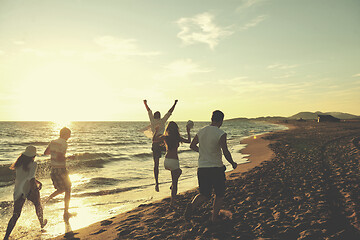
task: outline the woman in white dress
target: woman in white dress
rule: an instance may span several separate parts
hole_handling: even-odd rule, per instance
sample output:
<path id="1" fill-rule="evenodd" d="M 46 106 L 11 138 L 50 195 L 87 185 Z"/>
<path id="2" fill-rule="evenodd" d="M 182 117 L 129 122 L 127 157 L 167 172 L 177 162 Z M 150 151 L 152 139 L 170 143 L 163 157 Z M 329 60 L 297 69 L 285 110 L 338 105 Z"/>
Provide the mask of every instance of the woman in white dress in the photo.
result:
<path id="1" fill-rule="evenodd" d="M 10 169 L 15 170 L 16 174 L 15 182 L 14 195 L 14 208 L 13 215 L 9 222 L 4 239 L 8 239 L 12 231 L 15 226 L 17 221 L 20 216 L 22 209 L 26 199 L 30 200 L 34 204 L 36 211 L 37 216 L 39 220 L 41 228 L 42 228 L 47 224 L 47 220 L 43 218 L 43 211 L 40 200 L 40 193 L 39 191 L 43 185 L 35 179 L 35 175 L 37 167 L 37 163 L 34 161 L 36 154 L 36 148 L 33 146 L 28 146 L 25 151 L 19 157 L 10 167 Z"/>

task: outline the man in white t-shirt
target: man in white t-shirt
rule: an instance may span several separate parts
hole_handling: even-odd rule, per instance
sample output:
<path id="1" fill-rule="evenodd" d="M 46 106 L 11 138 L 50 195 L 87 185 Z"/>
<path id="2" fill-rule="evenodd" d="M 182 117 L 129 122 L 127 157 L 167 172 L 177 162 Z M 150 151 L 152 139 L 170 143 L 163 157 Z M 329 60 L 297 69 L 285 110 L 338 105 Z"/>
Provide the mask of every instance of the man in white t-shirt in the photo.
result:
<path id="1" fill-rule="evenodd" d="M 69 210 L 70 197 L 71 193 L 71 182 L 69 176 L 68 170 L 66 168 L 66 159 L 73 159 L 73 157 L 65 157 L 68 146 L 67 141 L 71 135 L 71 130 L 65 127 L 60 130 L 60 138 L 55 140 L 51 141 L 44 153 L 44 155 L 51 155 L 51 177 L 54 187 L 56 191 L 50 195 L 47 199 L 45 203 L 56 196 L 65 192 L 64 202 L 65 206 L 64 211 L 64 219 L 68 220 L 71 215 L 68 210 Z"/>
<path id="2" fill-rule="evenodd" d="M 175 100 L 175 102 L 173 105 L 165 115 L 162 119 L 159 111 L 157 111 L 153 114 L 147 103 L 147 100 L 143 100 L 144 104 L 148 113 L 149 119 L 150 119 L 151 129 L 153 134 L 157 131 L 155 131 L 157 127 L 158 129 L 158 135 L 160 135 L 164 133 L 166 121 L 170 118 L 171 115 L 174 110 L 178 100 Z M 152 144 L 152 148 L 154 163 L 155 190 L 159 193 L 159 184 L 158 180 L 159 170 L 159 159 L 161 158 L 162 152 L 166 151 L 163 141 L 159 140 L 153 140 Z"/>
<path id="3" fill-rule="evenodd" d="M 214 188 L 215 196 L 213 209 L 212 222 L 216 221 L 216 219 L 222 206 L 225 192 L 225 167 L 222 161 L 222 153 L 228 162 L 232 165 L 233 169 L 237 168 L 237 163 L 233 161 L 232 157 L 227 145 L 227 135 L 224 131 L 220 129 L 223 123 L 224 115 L 221 111 L 217 110 L 212 113 L 211 124 L 201 129 L 194 138 L 190 146 L 191 149 L 199 153 L 198 164 L 198 180 L 200 193 L 197 195 L 187 207 L 185 213 L 185 219 L 188 220 L 191 215 L 192 209 L 194 209 L 201 203 L 210 199 L 212 191 Z"/>

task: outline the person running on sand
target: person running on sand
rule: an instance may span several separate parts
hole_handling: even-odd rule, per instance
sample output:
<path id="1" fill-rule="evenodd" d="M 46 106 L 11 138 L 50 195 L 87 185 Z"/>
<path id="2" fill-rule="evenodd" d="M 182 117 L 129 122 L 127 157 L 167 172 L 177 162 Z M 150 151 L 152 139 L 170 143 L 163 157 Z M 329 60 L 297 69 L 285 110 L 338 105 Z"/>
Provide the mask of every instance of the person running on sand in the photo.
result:
<path id="1" fill-rule="evenodd" d="M 171 192 L 171 200 L 170 205 L 172 206 L 174 205 L 178 187 L 178 180 L 183 171 L 180 168 L 179 160 L 178 155 L 178 148 L 180 143 L 191 143 L 190 128 L 192 127 L 188 124 L 186 127 L 187 133 L 187 139 L 180 136 L 179 129 L 178 125 L 174 121 L 170 121 L 167 126 L 163 135 L 158 135 L 159 128 L 157 128 L 154 134 L 153 141 L 157 141 L 161 140 L 165 142 L 166 150 L 164 165 L 165 169 L 170 170 L 172 179 Z"/>
<path id="2" fill-rule="evenodd" d="M 225 192 L 225 171 L 226 169 L 222 161 L 222 152 L 227 160 L 232 166 L 234 170 L 237 166 L 237 163 L 233 161 L 232 157 L 227 145 L 227 135 L 224 131 L 220 129 L 223 123 L 224 115 L 221 111 L 217 110 L 212 113 L 211 124 L 201 129 L 196 135 L 190 145 L 191 149 L 199 153 L 198 164 L 198 171 L 197 173 L 200 193 L 194 197 L 191 203 L 188 204 L 184 215 L 186 220 L 189 220 L 193 210 L 205 201 L 210 200 L 212 189 L 215 191 L 215 198 L 213 206 L 213 212 L 211 221 L 215 222 L 222 206 Z"/>
<path id="3" fill-rule="evenodd" d="M 175 108 L 176 104 L 177 104 L 178 100 L 175 100 L 175 102 L 173 105 L 165 115 L 162 119 L 159 111 L 157 111 L 153 114 L 147 103 L 147 100 L 143 100 L 145 106 L 147 111 L 148 111 L 148 114 L 150 121 L 152 133 L 155 133 L 156 129 L 157 126 L 159 129 L 157 134 L 159 135 L 164 132 L 166 122 L 170 117 Z M 158 180 L 159 170 L 159 158 L 160 160 L 162 154 L 165 150 L 165 148 L 163 144 L 163 141 L 159 140 L 153 140 L 152 144 L 152 148 L 154 163 L 155 190 L 159 193 L 159 184 Z"/>
<path id="4" fill-rule="evenodd" d="M 50 173 L 54 188 L 57 190 L 47 198 L 45 202 L 46 203 L 56 196 L 65 192 L 64 202 L 65 206 L 64 211 L 64 219 L 67 220 L 72 216 L 69 212 L 69 207 L 71 191 L 71 183 L 68 172 L 66 168 L 66 159 L 73 159 L 73 156 L 69 157 L 65 157 L 68 146 L 67 141 L 71 135 L 71 130 L 65 127 L 60 130 L 60 138 L 57 139 L 50 142 L 43 155 L 51 155 L 51 175 Z"/>
<path id="5" fill-rule="evenodd" d="M 3 240 L 7 240 L 16 224 L 17 221 L 20 216 L 22 209 L 26 199 L 30 200 L 35 206 L 37 216 L 40 223 L 42 229 L 47 223 L 47 219 L 43 219 L 43 211 L 40 200 L 40 191 L 42 187 L 42 183 L 35 179 L 35 176 L 37 168 L 37 164 L 34 160 L 36 155 L 36 148 L 33 146 L 28 146 L 26 149 L 10 167 L 11 170 L 15 170 L 16 174 L 15 182 L 14 195 L 13 193 L 14 201 L 14 208 L 13 215 L 10 220 L 7 227 L 6 234 Z"/>

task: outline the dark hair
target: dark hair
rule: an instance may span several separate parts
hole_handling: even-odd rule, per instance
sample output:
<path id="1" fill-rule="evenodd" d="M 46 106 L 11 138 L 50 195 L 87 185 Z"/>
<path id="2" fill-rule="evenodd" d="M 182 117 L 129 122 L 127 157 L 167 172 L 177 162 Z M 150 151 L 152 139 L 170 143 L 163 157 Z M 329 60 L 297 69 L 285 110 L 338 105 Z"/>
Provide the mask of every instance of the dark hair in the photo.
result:
<path id="1" fill-rule="evenodd" d="M 215 110 L 212 114 L 211 121 L 214 122 L 219 122 L 223 121 L 224 117 L 224 113 L 219 110 Z"/>
<path id="2" fill-rule="evenodd" d="M 159 111 L 156 111 L 154 114 L 154 118 L 156 119 L 160 119 L 161 117 L 161 115 Z"/>
<path id="3" fill-rule="evenodd" d="M 28 171 L 29 169 L 28 165 L 33 161 L 34 157 L 29 157 L 23 154 L 21 154 L 15 162 L 9 167 L 11 170 L 15 170 L 17 168 L 22 166 L 25 171 Z"/>
<path id="4" fill-rule="evenodd" d="M 178 126 L 174 121 L 170 121 L 167 126 L 165 130 L 164 136 L 166 137 L 165 140 L 165 144 L 166 142 L 167 149 L 173 149 L 178 147 L 181 139 Z"/>

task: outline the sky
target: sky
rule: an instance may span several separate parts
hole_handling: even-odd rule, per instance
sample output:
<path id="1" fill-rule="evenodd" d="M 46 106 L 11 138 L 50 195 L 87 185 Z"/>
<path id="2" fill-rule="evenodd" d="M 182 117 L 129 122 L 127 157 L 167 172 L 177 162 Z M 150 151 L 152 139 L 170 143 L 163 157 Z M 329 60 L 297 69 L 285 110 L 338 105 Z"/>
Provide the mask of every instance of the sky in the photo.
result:
<path id="1" fill-rule="evenodd" d="M 241 117 L 282 116 L 288 117 L 302 111 L 345 112 L 360 116 L 360 0 L 183 0 L 179 1 L 169 0 L 0 0 L 0 121 L 30 121 L 39 120 L 62 121 L 78 120 L 83 121 L 144 121 L 148 119 L 143 100 L 147 98 L 150 109 L 165 114 L 172 105 L 175 99 L 179 100 L 172 117 L 173 120 L 210 120 L 212 110 L 223 110 L 226 119 Z"/>

